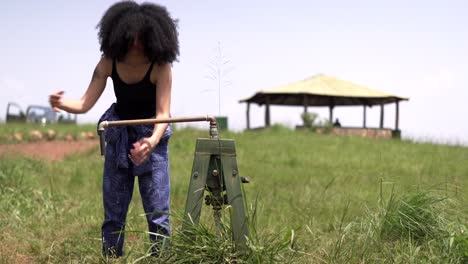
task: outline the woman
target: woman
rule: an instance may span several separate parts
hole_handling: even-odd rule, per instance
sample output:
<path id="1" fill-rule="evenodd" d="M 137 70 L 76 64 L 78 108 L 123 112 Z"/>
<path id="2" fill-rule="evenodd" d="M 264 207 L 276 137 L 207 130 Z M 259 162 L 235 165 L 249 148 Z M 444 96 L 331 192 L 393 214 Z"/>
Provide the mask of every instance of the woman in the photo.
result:
<path id="1" fill-rule="evenodd" d="M 50 95 L 50 103 L 55 111 L 63 110 L 72 113 L 85 113 L 93 107 L 105 88 L 107 78 L 111 76 L 114 86 L 114 90 L 117 100 L 102 116 L 100 120 L 117 120 L 151 118 L 157 117 L 166 118 L 170 116 L 171 82 L 171 63 L 176 60 L 179 53 L 177 23 L 163 6 L 148 3 L 138 4 L 132 1 L 125 1 L 114 4 L 107 10 L 97 26 L 99 31 L 98 36 L 103 54 L 95 69 L 89 86 L 81 99 L 63 99 L 64 90 Z M 138 176 L 139 188 L 153 244 L 152 250 L 157 251 L 161 245 L 162 238 L 170 236 L 169 217 L 169 169 L 167 153 L 167 146 L 169 138 L 172 133 L 171 127 L 166 124 L 158 124 L 149 126 L 135 126 L 111 128 L 106 130 L 107 146 L 105 156 L 103 184 L 103 195 L 105 218 L 102 227 L 103 253 L 106 256 L 122 256 L 126 215 L 133 191 L 134 177 Z"/>

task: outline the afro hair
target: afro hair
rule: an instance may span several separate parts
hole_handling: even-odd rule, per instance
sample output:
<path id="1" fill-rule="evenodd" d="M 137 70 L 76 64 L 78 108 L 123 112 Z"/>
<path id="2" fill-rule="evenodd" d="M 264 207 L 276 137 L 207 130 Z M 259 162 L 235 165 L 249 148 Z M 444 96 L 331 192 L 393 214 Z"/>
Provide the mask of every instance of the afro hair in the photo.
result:
<path id="1" fill-rule="evenodd" d="M 114 4 L 104 14 L 97 26 L 98 31 L 98 38 L 101 46 L 100 49 L 106 57 L 116 60 L 121 60 L 127 53 L 131 44 L 136 36 L 143 44 L 145 54 L 150 60 L 159 64 L 171 63 L 176 60 L 179 53 L 179 47 L 177 27 L 177 20 L 172 19 L 166 8 L 157 4 L 147 3 L 139 4 L 132 1 L 123 1 Z"/>

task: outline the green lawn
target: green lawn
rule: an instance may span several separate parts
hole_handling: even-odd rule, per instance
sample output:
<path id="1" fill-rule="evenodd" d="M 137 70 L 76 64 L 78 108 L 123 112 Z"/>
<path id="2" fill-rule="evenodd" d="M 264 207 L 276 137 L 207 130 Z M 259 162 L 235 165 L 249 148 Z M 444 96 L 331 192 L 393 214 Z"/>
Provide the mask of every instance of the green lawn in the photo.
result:
<path id="1" fill-rule="evenodd" d="M 219 249 L 205 241 L 185 254 L 179 249 L 186 245 L 178 245 L 180 217 L 173 218 L 174 242 L 172 262 L 184 262 L 189 254 L 221 254 L 224 262 L 234 262 L 349 263 L 463 263 L 468 261 L 468 237 L 467 233 L 468 213 L 468 147 L 423 144 L 393 140 L 377 140 L 319 135 L 306 131 L 294 131 L 277 126 L 269 130 L 239 133 L 222 133 L 221 138 L 235 138 L 240 175 L 250 177 L 251 183 L 244 185 L 249 212 L 255 211 L 256 215 L 249 255 L 239 257 L 230 249 Z M 18 262 L 93 263 L 101 261 L 100 227 L 103 216 L 101 186 L 102 160 L 97 148 L 87 153 L 78 154 L 60 162 L 50 163 L 24 158 L 0 157 L 0 259 L 4 263 Z M 208 136 L 206 131 L 185 129 L 175 131 L 170 144 L 172 214 L 179 215 L 183 212 L 191 169 L 196 138 Z M 127 233 L 124 257 L 121 262 L 133 262 L 145 254 L 147 238 L 144 233 Z M 127 220 L 127 230 L 146 231 L 146 224 L 138 191 L 136 189 Z M 201 222 L 210 227 L 211 211 L 205 207 Z M 142 260 L 166 263 L 167 258 Z"/>

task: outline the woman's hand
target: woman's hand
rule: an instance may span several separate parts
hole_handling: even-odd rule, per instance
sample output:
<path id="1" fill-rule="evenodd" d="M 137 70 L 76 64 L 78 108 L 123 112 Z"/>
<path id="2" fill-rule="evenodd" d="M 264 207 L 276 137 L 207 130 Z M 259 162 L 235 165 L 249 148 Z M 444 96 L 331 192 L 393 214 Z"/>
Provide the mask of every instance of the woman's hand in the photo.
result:
<path id="1" fill-rule="evenodd" d="M 128 156 L 132 162 L 136 165 L 140 165 L 146 161 L 150 156 L 154 148 L 157 144 L 156 142 L 152 142 L 151 138 L 143 138 L 133 144 L 134 148 L 130 150 L 130 154 Z"/>
<path id="2" fill-rule="evenodd" d="M 86 91 L 83 96 L 79 99 L 63 98 L 64 91 L 59 91 L 50 95 L 49 98 L 49 102 L 54 111 L 58 112 L 61 110 L 71 113 L 78 114 L 85 113 L 91 109 L 95 104 L 98 99 L 101 95 L 106 85 L 107 78 L 111 75 L 112 69 L 112 60 L 108 58 L 102 57 L 96 66 L 90 83 Z"/>
<path id="3" fill-rule="evenodd" d="M 62 101 L 62 96 L 64 93 L 64 91 L 61 91 L 54 93 L 49 96 L 49 102 L 51 106 L 55 112 L 60 112 L 60 108 Z"/>

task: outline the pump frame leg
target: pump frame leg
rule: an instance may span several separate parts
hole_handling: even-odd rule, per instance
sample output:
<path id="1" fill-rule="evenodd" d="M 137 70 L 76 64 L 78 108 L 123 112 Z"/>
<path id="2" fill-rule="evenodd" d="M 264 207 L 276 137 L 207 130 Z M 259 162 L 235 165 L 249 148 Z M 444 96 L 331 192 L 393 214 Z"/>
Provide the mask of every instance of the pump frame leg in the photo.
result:
<path id="1" fill-rule="evenodd" d="M 189 223 L 198 224 L 201 212 L 202 205 L 206 183 L 207 177 L 210 158 L 210 155 L 205 153 L 197 153 L 196 151 L 195 155 L 192 170 L 189 187 L 186 203 L 184 217 L 185 218 L 184 229 Z"/>
<path id="2" fill-rule="evenodd" d="M 226 192 L 228 203 L 232 207 L 231 222 L 233 233 L 233 239 L 238 246 L 245 245 L 249 232 L 248 227 L 245 204 L 243 196 L 243 192 L 241 184 L 241 180 L 238 171 L 236 159 L 236 156 L 230 155 L 225 155 L 221 154 L 221 160 L 223 171 L 224 179 L 224 183 L 226 188 Z"/>

